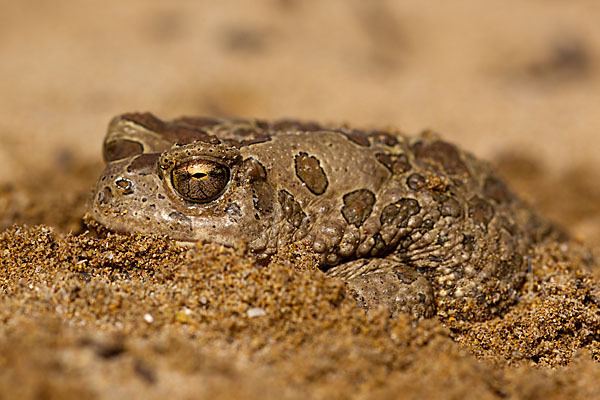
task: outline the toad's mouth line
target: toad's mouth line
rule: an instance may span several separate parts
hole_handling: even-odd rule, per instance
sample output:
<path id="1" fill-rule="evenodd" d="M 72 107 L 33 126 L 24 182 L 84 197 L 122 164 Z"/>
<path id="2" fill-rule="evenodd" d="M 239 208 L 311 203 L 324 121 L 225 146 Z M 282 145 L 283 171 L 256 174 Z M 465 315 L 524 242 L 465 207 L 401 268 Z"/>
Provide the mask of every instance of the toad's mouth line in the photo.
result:
<path id="1" fill-rule="evenodd" d="M 91 214 L 87 213 L 82 217 L 85 227 L 86 225 L 88 231 L 98 235 L 104 232 L 109 232 L 123 234 L 158 235 L 172 241 L 178 246 L 188 248 L 192 248 L 204 244 L 216 244 L 228 248 L 235 248 L 238 247 L 232 244 L 213 239 L 189 239 L 189 240 L 177 238 L 173 238 L 166 234 L 151 233 L 135 231 L 129 231 L 125 229 L 120 229 L 108 226 L 100 221 Z"/>

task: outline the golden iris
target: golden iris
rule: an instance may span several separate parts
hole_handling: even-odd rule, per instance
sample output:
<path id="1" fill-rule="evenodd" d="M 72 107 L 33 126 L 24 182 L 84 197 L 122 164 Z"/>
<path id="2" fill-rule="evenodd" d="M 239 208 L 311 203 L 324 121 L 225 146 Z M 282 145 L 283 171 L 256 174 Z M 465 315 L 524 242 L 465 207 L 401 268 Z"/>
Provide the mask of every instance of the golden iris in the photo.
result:
<path id="1" fill-rule="evenodd" d="M 171 177 L 172 184 L 174 188 L 182 198 L 188 201 L 198 203 L 206 203 L 214 200 L 222 194 L 229 180 L 230 176 L 229 168 L 217 162 L 208 160 L 196 160 L 176 167 L 172 172 Z"/>

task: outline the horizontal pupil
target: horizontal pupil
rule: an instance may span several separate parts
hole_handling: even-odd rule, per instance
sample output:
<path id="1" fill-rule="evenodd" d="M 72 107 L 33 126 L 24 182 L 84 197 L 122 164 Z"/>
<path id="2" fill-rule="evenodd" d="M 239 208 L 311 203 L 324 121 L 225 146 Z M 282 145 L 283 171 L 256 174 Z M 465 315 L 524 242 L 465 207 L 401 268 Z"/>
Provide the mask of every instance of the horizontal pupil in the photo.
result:
<path id="1" fill-rule="evenodd" d="M 189 163 L 185 164 L 179 166 L 171 172 L 171 182 L 176 192 L 187 201 L 198 203 L 205 203 L 214 200 L 223 192 L 226 187 L 230 177 L 230 172 L 228 168 L 215 162 L 210 162 Z"/>

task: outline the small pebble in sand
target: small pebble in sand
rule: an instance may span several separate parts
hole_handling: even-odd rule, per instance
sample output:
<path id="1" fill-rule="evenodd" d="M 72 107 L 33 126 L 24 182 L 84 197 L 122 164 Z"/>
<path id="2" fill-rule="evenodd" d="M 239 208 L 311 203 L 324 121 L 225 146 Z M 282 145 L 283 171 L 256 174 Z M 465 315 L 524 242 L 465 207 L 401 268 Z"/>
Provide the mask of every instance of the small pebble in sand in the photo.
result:
<path id="1" fill-rule="evenodd" d="M 145 313 L 143 317 L 146 323 L 150 324 L 154 322 L 154 319 L 152 315 L 148 313 Z"/>
<path id="2" fill-rule="evenodd" d="M 247 314 L 249 318 L 259 317 L 261 316 L 265 316 L 266 314 L 265 310 L 259 307 L 255 307 L 257 308 L 252 308 L 248 309 Z"/>

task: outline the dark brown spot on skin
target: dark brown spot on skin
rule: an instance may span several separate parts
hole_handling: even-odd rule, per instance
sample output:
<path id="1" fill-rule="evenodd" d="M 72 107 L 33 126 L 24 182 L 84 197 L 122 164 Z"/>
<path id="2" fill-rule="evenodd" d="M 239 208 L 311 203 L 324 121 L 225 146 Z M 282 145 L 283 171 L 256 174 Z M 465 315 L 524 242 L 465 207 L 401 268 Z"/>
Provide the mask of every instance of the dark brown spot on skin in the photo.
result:
<path id="1" fill-rule="evenodd" d="M 392 174 L 397 175 L 401 174 L 410 170 L 411 166 L 408 160 L 408 157 L 404 154 L 393 154 L 377 153 L 376 156 L 377 160 L 385 166 Z"/>
<path id="2" fill-rule="evenodd" d="M 399 227 L 406 227 L 408 220 L 410 217 L 419 213 L 421 208 L 417 200 L 406 198 L 400 200 L 397 202 L 387 205 L 383 210 L 380 217 L 380 221 L 382 225 L 389 225 L 394 224 Z"/>
<path id="3" fill-rule="evenodd" d="M 513 196 L 509 190 L 505 183 L 496 177 L 492 176 L 488 176 L 485 181 L 483 189 L 485 196 L 490 198 L 494 200 L 498 203 L 506 203 L 510 201 Z"/>
<path id="4" fill-rule="evenodd" d="M 141 175 L 147 175 L 152 174 L 156 172 L 157 163 L 160 156 L 160 153 L 147 153 L 149 154 L 144 154 L 136 158 L 131 162 L 127 168 L 127 172 L 133 172 L 137 173 Z"/>
<path id="5" fill-rule="evenodd" d="M 301 226 L 302 222 L 306 220 L 307 218 L 299 203 L 295 200 L 291 194 L 284 190 L 280 190 L 278 193 L 278 199 L 280 203 L 282 208 L 283 214 L 287 221 L 297 228 Z"/>
<path id="6" fill-rule="evenodd" d="M 250 158 L 244 161 L 243 168 L 250 183 L 252 190 L 252 196 L 255 209 L 263 215 L 272 213 L 273 209 L 275 196 L 272 186 L 267 181 L 267 172 L 264 166 L 258 161 L 252 158 Z"/>
<path id="7" fill-rule="evenodd" d="M 122 139 L 123 140 L 116 140 L 105 143 L 103 149 L 103 158 L 105 162 L 107 162 L 119 160 L 143 153 L 143 147 L 141 143 L 134 141 Z"/>
<path id="8" fill-rule="evenodd" d="M 370 143 L 367 137 L 365 137 L 364 133 L 361 132 L 356 130 L 345 130 L 343 129 L 338 131 L 348 138 L 351 141 L 360 146 L 365 147 L 369 147 Z"/>
<path id="9" fill-rule="evenodd" d="M 370 190 L 364 189 L 360 189 L 343 195 L 344 206 L 343 206 L 341 211 L 343 216 L 348 223 L 360 227 L 369 216 L 371 214 L 375 200 L 375 195 Z"/>
<path id="10" fill-rule="evenodd" d="M 132 114 L 124 114 L 122 118 L 133 122 L 161 135 L 167 140 L 173 143 L 181 145 L 189 144 L 198 141 L 214 144 L 219 144 L 220 142 L 216 136 L 209 134 L 197 125 L 192 125 L 185 122 L 177 122 L 184 120 L 182 119 L 167 123 L 157 118 L 153 115 L 149 113 L 134 113 Z"/>
<path id="11" fill-rule="evenodd" d="M 263 181 L 259 181 L 252 184 L 252 190 L 253 202 L 255 209 L 263 215 L 272 213 L 273 209 L 273 205 L 274 195 L 272 189 L 270 185 Z"/>
<path id="12" fill-rule="evenodd" d="M 122 118 L 133 122 L 151 131 L 157 132 L 161 132 L 165 130 L 165 122 L 157 118 L 150 113 L 130 113 L 122 115 Z"/>
<path id="13" fill-rule="evenodd" d="M 416 173 L 412 173 L 407 179 L 407 184 L 410 189 L 417 191 L 425 187 L 425 186 L 427 182 L 425 178 L 421 175 Z"/>
<path id="14" fill-rule="evenodd" d="M 415 143 L 412 148 L 417 159 L 425 161 L 432 161 L 440 164 L 448 174 L 459 175 L 468 175 L 469 173 L 467 168 L 461 159 L 457 148 L 451 144 L 443 141 L 438 140 L 427 144 L 420 142 Z"/>
<path id="15" fill-rule="evenodd" d="M 243 161 L 242 169 L 244 173 L 251 185 L 253 202 L 255 209 L 259 211 L 262 215 L 269 214 L 273 211 L 274 194 L 272 187 L 267 182 L 267 172 L 264 166 L 260 162 L 253 158 L 249 158 Z"/>
<path id="16" fill-rule="evenodd" d="M 456 199 L 452 198 L 447 198 L 443 203 L 441 207 L 440 212 L 442 216 L 448 216 L 456 218 L 461 216 L 462 212 L 460 205 Z"/>
<path id="17" fill-rule="evenodd" d="M 267 173 L 265 168 L 260 162 L 253 158 L 249 158 L 244 160 L 242 168 L 243 173 L 249 181 L 253 182 L 259 180 L 266 180 L 267 176 Z"/>
<path id="18" fill-rule="evenodd" d="M 487 202 L 478 196 L 473 196 L 469 201 L 469 217 L 473 219 L 476 224 L 483 229 L 486 229 L 488 224 L 494 216 L 494 208 Z"/>
<path id="19" fill-rule="evenodd" d="M 399 142 L 397 137 L 385 131 L 373 131 L 369 132 L 368 137 L 372 139 L 375 143 L 378 143 L 383 144 L 389 146 L 394 146 L 398 144 Z"/>
<path id="20" fill-rule="evenodd" d="M 295 166 L 296 174 L 299 178 L 313 194 L 320 195 L 326 191 L 328 185 L 328 181 L 318 159 L 314 156 L 310 156 L 304 152 L 300 152 L 295 158 Z"/>

